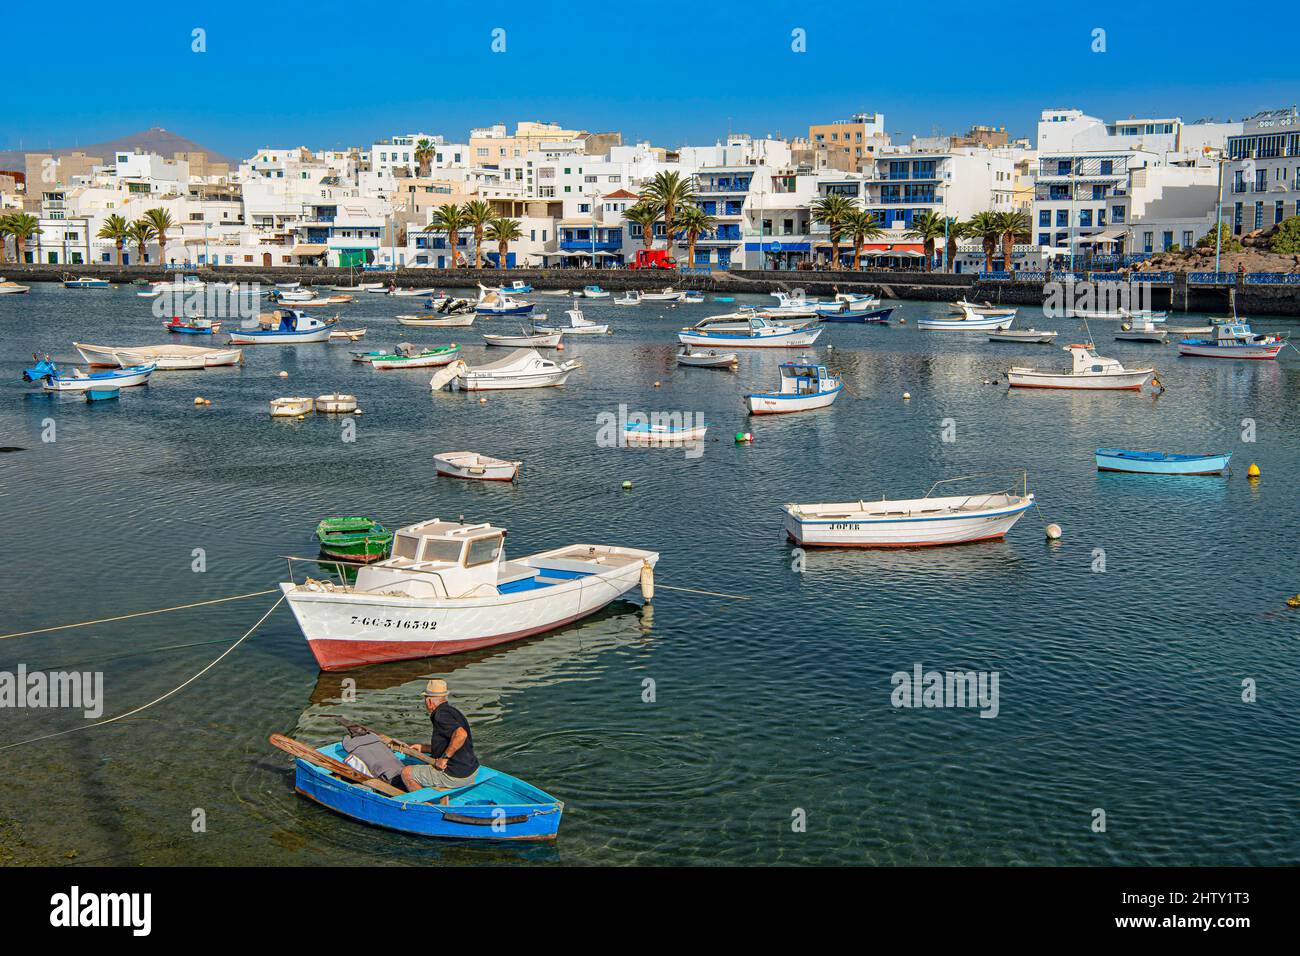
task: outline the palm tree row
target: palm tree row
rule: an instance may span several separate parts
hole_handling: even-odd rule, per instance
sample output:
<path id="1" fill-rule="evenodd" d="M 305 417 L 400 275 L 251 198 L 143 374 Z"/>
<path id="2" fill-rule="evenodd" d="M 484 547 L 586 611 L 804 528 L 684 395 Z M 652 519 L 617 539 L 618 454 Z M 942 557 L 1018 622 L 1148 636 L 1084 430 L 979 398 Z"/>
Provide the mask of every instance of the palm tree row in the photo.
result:
<path id="1" fill-rule="evenodd" d="M 122 265 L 124 247 L 129 242 L 136 246 L 138 264 L 144 264 L 147 243 L 157 240 L 160 252 L 160 262 L 165 263 L 166 230 L 176 228 L 169 212 L 161 208 L 146 210 L 141 219 L 130 222 L 118 213 L 107 216 L 97 233 L 97 238 L 113 241 L 117 252 L 118 266 Z"/>
<path id="2" fill-rule="evenodd" d="M 483 200 L 473 200 L 462 205 L 448 204 L 440 207 L 434 211 L 431 222 L 421 230 L 426 233 L 441 233 L 446 235 L 451 253 L 451 268 L 458 267 L 457 247 L 460 233 L 470 231 L 474 237 L 475 253 L 475 268 L 482 268 L 482 243 L 484 239 L 497 244 L 499 256 L 498 267 L 504 269 L 510 242 L 523 239 L 522 228 L 518 220 L 498 216 L 490 204 Z"/>
<path id="3" fill-rule="evenodd" d="M 692 181 L 674 170 L 657 173 L 642 189 L 637 202 L 623 212 L 623 218 L 641 228 L 643 248 L 650 250 L 654 243 L 654 226 L 662 219 L 665 231 L 665 248 L 670 254 L 675 233 L 679 232 L 686 237 L 688 246 L 688 261 L 693 261 L 695 245 L 700 236 L 713 230 L 717 224 L 717 220 L 696 203 L 696 197 Z"/>

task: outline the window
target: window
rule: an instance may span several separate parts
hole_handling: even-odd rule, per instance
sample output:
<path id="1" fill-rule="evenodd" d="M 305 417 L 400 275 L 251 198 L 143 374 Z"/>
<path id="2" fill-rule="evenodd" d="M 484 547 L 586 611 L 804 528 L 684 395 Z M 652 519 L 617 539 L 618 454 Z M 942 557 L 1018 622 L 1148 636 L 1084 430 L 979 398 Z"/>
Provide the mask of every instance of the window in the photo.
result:
<path id="1" fill-rule="evenodd" d="M 431 539 L 423 539 L 423 546 L 421 554 L 421 561 L 428 561 L 459 562 L 463 542 L 457 540 Z"/>
<path id="2" fill-rule="evenodd" d="M 1038 244 L 1041 246 L 1047 246 L 1051 244 L 1050 239 L 1051 238 L 1049 233 L 1040 233 L 1038 239 Z"/>
<path id="3" fill-rule="evenodd" d="M 1281 223 L 1284 218 L 1284 205 L 1283 201 L 1279 200 L 1275 202 L 1274 217 L 1274 224 Z"/>
<path id="4" fill-rule="evenodd" d="M 1193 247 L 1194 243 L 1194 235 L 1192 230 L 1185 230 L 1182 234 L 1182 245 L 1184 249 L 1189 249 Z"/>
<path id="5" fill-rule="evenodd" d="M 501 551 L 502 538 L 497 536 L 472 541 L 469 545 L 465 561 L 466 568 L 496 561 Z"/>
<path id="6" fill-rule="evenodd" d="M 1113 174 L 1113 160 L 1107 159 L 1100 160 L 1100 174 L 1108 176 Z"/>
<path id="7" fill-rule="evenodd" d="M 1047 209 L 1041 209 L 1039 215 L 1039 227 L 1047 227 L 1051 225 L 1051 212 Z"/>
<path id="8" fill-rule="evenodd" d="M 1056 217 L 1056 224 L 1058 227 L 1069 226 L 1069 211 L 1066 209 L 1058 209 Z"/>
<path id="9" fill-rule="evenodd" d="M 1143 233 L 1143 238 L 1144 252 L 1151 253 L 1154 251 L 1153 246 L 1154 236 L 1153 232 L 1147 231 Z"/>
<path id="10" fill-rule="evenodd" d="M 1125 221 L 1125 207 L 1118 205 L 1112 207 L 1112 222 L 1117 223 L 1121 223 Z"/>
<path id="11" fill-rule="evenodd" d="M 1079 212 L 1079 226 L 1082 227 L 1087 228 L 1092 226 L 1092 210 L 1088 209 L 1081 209 Z"/>
<path id="12" fill-rule="evenodd" d="M 1255 202 L 1254 219 L 1254 229 L 1258 230 L 1263 227 L 1263 202 Z"/>

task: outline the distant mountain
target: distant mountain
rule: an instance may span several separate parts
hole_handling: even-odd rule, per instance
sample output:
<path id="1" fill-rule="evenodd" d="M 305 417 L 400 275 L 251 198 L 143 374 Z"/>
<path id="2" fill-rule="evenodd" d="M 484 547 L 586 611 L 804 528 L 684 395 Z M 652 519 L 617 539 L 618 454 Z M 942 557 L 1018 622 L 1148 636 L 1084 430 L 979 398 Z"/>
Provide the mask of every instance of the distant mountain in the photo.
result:
<path id="1" fill-rule="evenodd" d="M 49 153 L 58 156 L 79 152 L 92 156 L 101 156 L 107 163 L 116 152 L 123 151 L 132 152 L 136 150 L 156 153 L 170 159 L 177 152 L 203 152 L 211 162 L 228 163 L 233 169 L 238 162 L 188 139 L 158 127 L 154 127 L 137 133 L 104 142 L 48 149 L 36 148 L 20 151 L 16 150 L 0 151 L 0 169 L 24 170 L 25 166 L 24 153 L 29 152 Z"/>

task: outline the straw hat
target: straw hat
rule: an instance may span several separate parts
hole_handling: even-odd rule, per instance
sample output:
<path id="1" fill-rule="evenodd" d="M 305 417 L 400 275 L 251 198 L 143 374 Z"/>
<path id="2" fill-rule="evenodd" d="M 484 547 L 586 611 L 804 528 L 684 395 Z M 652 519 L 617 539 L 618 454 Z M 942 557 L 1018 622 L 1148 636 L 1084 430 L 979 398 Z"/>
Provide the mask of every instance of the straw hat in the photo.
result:
<path id="1" fill-rule="evenodd" d="M 446 698 L 448 695 L 448 686 L 445 680 L 435 678 L 428 681 L 423 696 L 435 698 Z"/>

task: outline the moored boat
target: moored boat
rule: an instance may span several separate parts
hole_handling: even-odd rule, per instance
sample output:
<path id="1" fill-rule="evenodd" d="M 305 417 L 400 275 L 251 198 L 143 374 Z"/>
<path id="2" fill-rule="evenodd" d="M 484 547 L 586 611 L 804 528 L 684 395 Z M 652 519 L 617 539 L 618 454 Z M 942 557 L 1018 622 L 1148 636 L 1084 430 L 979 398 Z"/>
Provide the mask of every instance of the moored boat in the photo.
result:
<path id="1" fill-rule="evenodd" d="M 1024 329 L 989 330 L 988 337 L 989 342 L 1003 342 L 1041 344 L 1051 344 L 1059 334 L 1054 331 L 1043 331 L 1030 328 Z"/>
<path id="2" fill-rule="evenodd" d="M 517 334 L 496 334 L 482 333 L 485 344 L 489 346 L 523 348 L 554 348 L 560 345 L 563 335 L 563 331 L 530 331 L 523 329 Z"/>
<path id="3" fill-rule="evenodd" d="M 888 324 L 895 307 L 888 307 L 864 311 L 834 311 L 824 312 L 818 308 L 818 315 L 821 322 L 872 324 Z"/>
<path id="4" fill-rule="evenodd" d="M 1163 344 L 1167 341 L 1168 332 L 1161 321 L 1157 321 L 1148 314 L 1138 315 L 1134 314 L 1121 324 L 1120 328 L 1114 334 L 1114 339 L 1122 341 L 1151 342 Z"/>
<path id="5" fill-rule="evenodd" d="M 109 280 L 105 279 L 89 277 L 77 277 L 75 278 L 65 278 L 63 284 L 64 288 L 71 289 L 104 289 L 109 288 L 110 284 Z"/>
<path id="6" fill-rule="evenodd" d="M 788 504 L 783 507 L 786 536 L 800 546 L 843 547 L 918 547 L 967 543 L 1002 538 L 1034 503 L 1034 494 L 1027 492 L 1027 480 L 1023 479 L 1018 493 L 1013 489 L 989 493 L 933 497 L 934 491 L 941 485 L 968 479 L 938 481 L 923 498 L 812 504 Z"/>
<path id="7" fill-rule="evenodd" d="M 279 585 L 321 669 L 328 670 L 453 653 L 500 644 L 561 627 L 586 617 L 640 586 L 647 599 L 652 596 L 652 571 L 660 556 L 654 551 L 583 543 L 545 551 L 514 560 L 504 558 L 504 528 L 433 519 L 396 530 L 390 559 L 358 568 L 355 583 L 326 586 L 310 579 L 299 585 L 295 579 Z"/>
<path id="8" fill-rule="evenodd" d="M 328 393 L 316 397 L 314 404 L 315 411 L 319 413 L 334 414 L 349 414 L 356 411 L 358 406 L 358 401 L 355 395 L 344 393 Z"/>
<path id="9" fill-rule="evenodd" d="M 125 365 L 155 363 L 160 370 L 179 368 L 196 368 L 239 364 L 242 358 L 242 349 L 235 349 L 166 344 L 160 345 L 125 346 L 99 346 L 74 342 L 74 347 L 88 365 L 102 367 L 113 368 Z M 191 364 L 192 359 L 200 359 L 202 364 Z"/>
<path id="10" fill-rule="evenodd" d="M 1203 475 L 1220 474 L 1227 470 L 1233 453 L 1202 455 L 1174 454 L 1116 449 L 1096 449 L 1095 460 L 1098 471 L 1106 471 L 1163 475 Z"/>
<path id="11" fill-rule="evenodd" d="M 809 361 L 783 362 L 779 367 L 780 379 L 778 391 L 768 393 L 756 393 L 743 396 L 751 415 L 795 412 L 827 407 L 834 403 L 844 386 L 841 379 L 831 374 L 824 365 Z"/>
<path id="12" fill-rule="evenodd" d="M 84 391 L 86 402 L 92 402 L 118 399 L 120 396 L 120 387 L 115 386 L 92 387 Z"/>
<path id="13" fill-rule="evenodd" d="M 681 330 L 678 334 L 678 341 L 684 345 L 719 346 L 753 348 L 758 347 L 799 348 L 813 345 L 824 330 L 822 326 L 798 327 L 776 324 L 761 316 L 753 315 L 748 318 L 747 328 L 743 331 L 729 331 L 715 330 L 699 326 Z"/>
<path id="14" fill-rule="evenodd" d="M 398 315 L 396 318 L 399 324 L 414 327 L 449 327 L 462 328 L 472 326 L 476 317 L 475 312 L 471 310 L 467 313 L 444 315 L 432 314 L 410 315 Z"/>
<path id="15" fill-rule="evenodd" d="M 435 469 L 437 474 L 460 479 L 490 481 L 514 481 L 522 462 L 518 461 L 499 459 L 469 451 L 442 453 L 434 456 Z"/>
<path id="16" fill-rule="evenodd" d="M 998 309 L 972 306 L 967 303 L 962 303 L 958 315 L 944 316 L 926 316 L 917 319 L 917 327 L 922 330 L 945 331 L 977 331 L 1000 330 L 1009 328 L 1015 319 L 1016 309 Z"/>
<path id="17" fill-rule="evenodd" d="M 370 364 L 377 369 L 419 368 L 444 366 L 455 360 L 462 348 L 456 343 L 445 346 L 423 348 L 407 343 L 400 343 L 392 353 L 371 355 Z"/>
<path id="18" fill-rule="evenodd" d="M 644 421 L 646 422 L 628 422 L 623 427 L 623 439 L 626 444 L 639 446 L 660 447 L 696 444 L 705 440 L 708 429 L 708 425 L 677 425 L 669 423 Z"/>
<path id="19" fill-rule="evenodd" d="M 296 344 L 327 342 L 338 320 L 325 321 L 293 309 L 285 308 L 258 317 L 259 328 L 246 328 L 229 332 L 230 342 L 234 344 Z"/>
<path id="20" fill-rule="evenodd" d="M 28 382 L 41 382 L 43 390 L 51 392 L 83 391 L 108 387 L 119 388 L 146 384 L 156 367 L 152 363 L 87 374 L 80 369 L 74 369 L 70 372 L 62 372 L 46 355 L 43 359 L 33 354 L 34 366 L 23 371 L 23 379 Z"/>
<path id="21" fill-rule="evenodd" d="M 737 352 L 724 352 L 711 349 L 695 349 L 687 345 L 677 355 L 677 361 L 679 365 L 691 367 L 736 369 L 739 362 Z"/>
<path id="22" fill-rule="evenodd" d="M 583 288 L 582 293 L 583 297 L 593 299 L 601 299 L 610 297 L 610 292 L 602 288 L 598 285 L 588 285 Z"/>
<path id="23" fill-rule="evenodd" d="M 560 364 L 543 357 L 532 348 L 517 350 L 493 363 L 470 367 L 460 358 L 435 373 L 429 384 L 434 391 L 446 388 L 457 390 L 499 390 L 558 386 L 563 385 L 572 372 L 582 366 L 579 360 L 570 360 Z"/>
<path id="24" fill-rule="evenodd" d="M 557 332 L 567 336 L 578 335 L 604 335 L 609 333 L 611 327 L 607 324 L 601 324 L 585 319 L 583 312 L 578 309 L 566 310 L 565 314 L 569 319 L 570 324 L 566 326 L 543 326 L 533 325 L 536 332 Z M 537 316 L 537 320 L 544 320 L 545 316 Z"/>
<path id="25" fill-rule="evenodd" d="M 1274 360 L 1287 342 L 1279 336 L 1256 334 L 1245 320 L 1235 318 L 1230 320 L 1215 320 L 1213 324 L 1214 337 L 1207 339 L 1186 339 L 1179 341 L 1177 346 L 1180 354 L 1185 356 L 1255 360 Z"/>
<path id="26" fill-rule="evenodd" d="M 174 316 L 170 322 L 164 324 L 164 328 L 169 332 L 180 334 L 190 334 L 211 335 L 219 332 L 222 324 L 220 319 L 210 319 L 203 317 L 184 318 L 180 316 Z"/>
<path id="27" fill-rule="evenodd" d="M 632 306 L 639 305 L 643 299 L 642 293 L 638 290 L 630 290 L 621 297 L 613 301 L 613 305 L 624 306 Z"/>
<path id="28" fill-rule="evenodd" d="M 318 524 L 315 533 L 319 543 L 321 553 L 333 557 L 364 563 L 383 559 L 388 557 L 394 534 L 374 519 L 357 516 L 323 518 Z"/>
<path id="29" fill-rule="evenodd" d="M 685 297 L 685 293 L 670 286 L 669 286 L 658 292 L 645 292 L 640 294 L 640 301 L 649 302 L 675 302 L 680 301 Z"/>
<path id="30" fill-rule="evenodd" d="M 0 294 L 24 294 L 30 292 L 30 287 L 6 279 L 0 278 Z"/>
<path id="31" fill-rule="evenodd" d="M 270 400 L 269 404 L 271 417 L 299 417 L 314 412 L 314 400 L 308 396 L 298 396 L 296 397 L 283 397 Z"/>
<path id="32" fill-rule="evenodd" d="M 479 314 L 490 316 L 526 315 L 533 311 L 534 305 L 504 293 L 484 289 L 483 294 L 477 303 L 476 310 Z"/>
<path id="33" fill-rule="evenodd" d="M 1009 385 L 1013 387 L 1102 390 L 1139 390 L 1155 377 L 1154 368 L 1127 369 L 1116 359 L 1100 357 L 1091 344 L 1073 344 L 1064 349 L 1072 354 L 1073 364 L 1069 371 L 1054 371 L 1023 367 L 1012 367 L 1007 374 Z"/>

